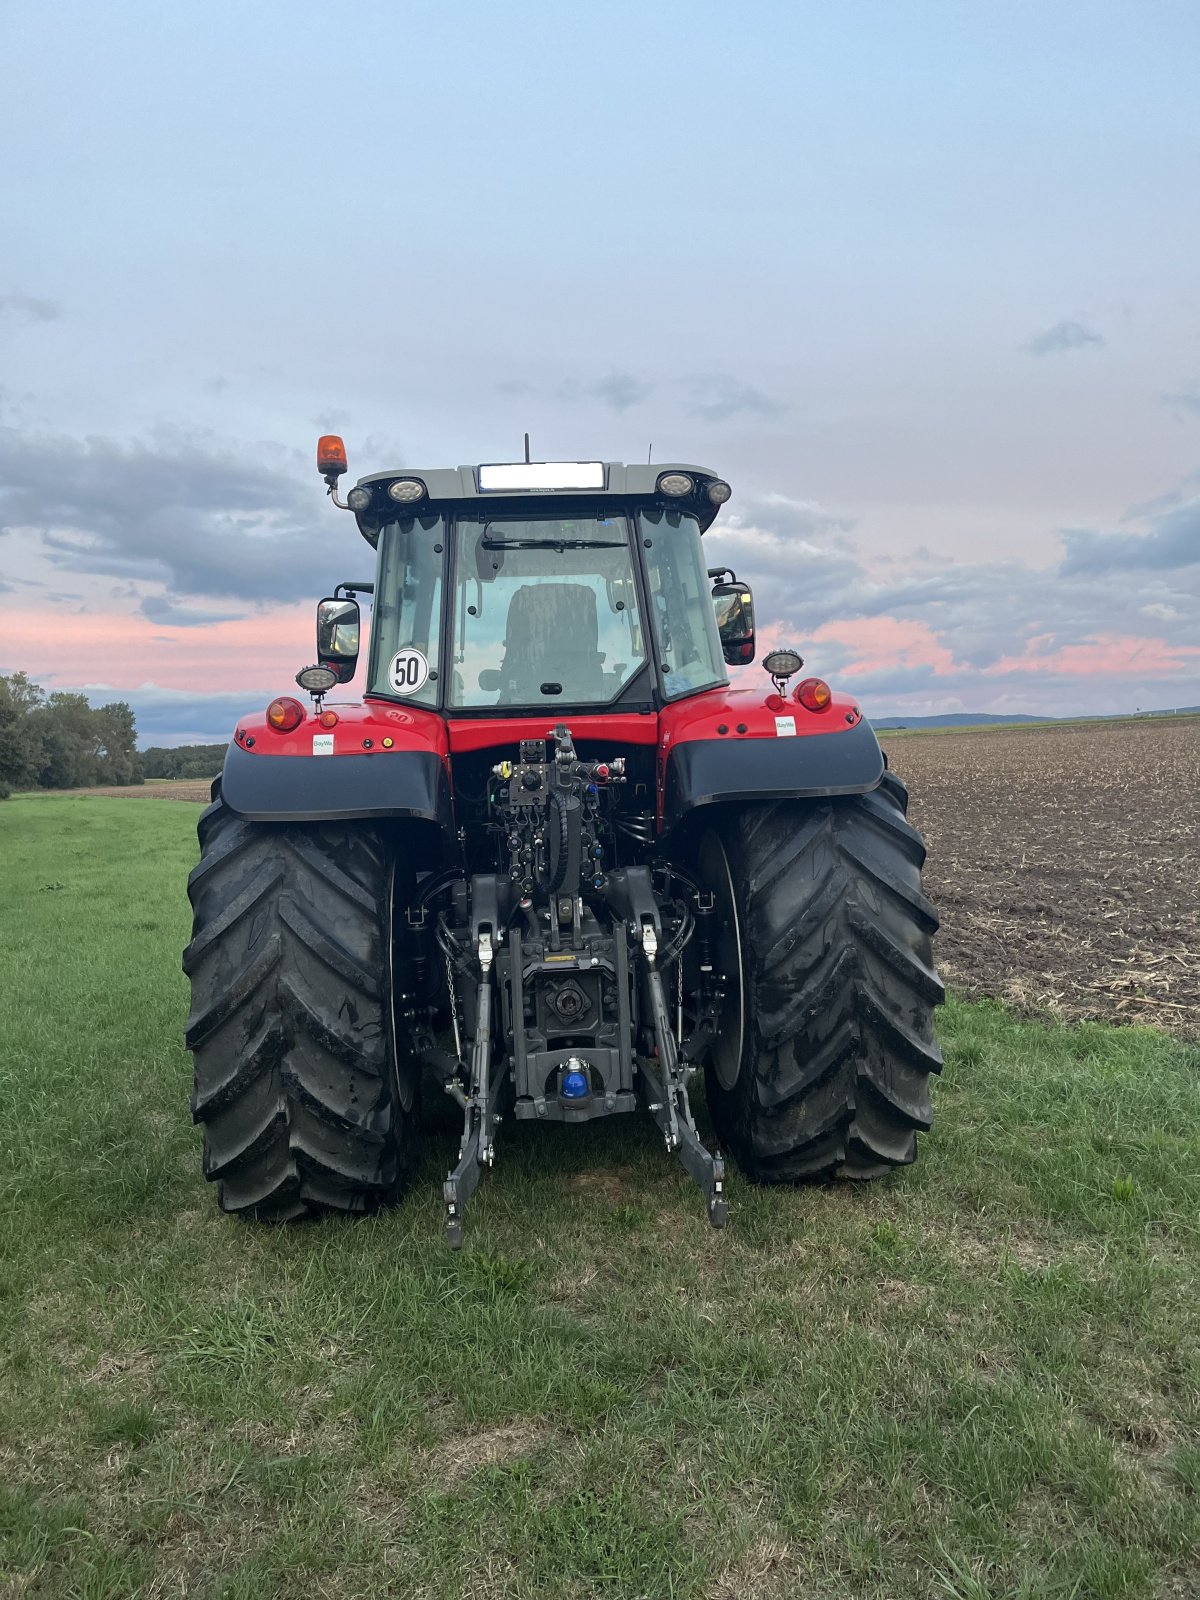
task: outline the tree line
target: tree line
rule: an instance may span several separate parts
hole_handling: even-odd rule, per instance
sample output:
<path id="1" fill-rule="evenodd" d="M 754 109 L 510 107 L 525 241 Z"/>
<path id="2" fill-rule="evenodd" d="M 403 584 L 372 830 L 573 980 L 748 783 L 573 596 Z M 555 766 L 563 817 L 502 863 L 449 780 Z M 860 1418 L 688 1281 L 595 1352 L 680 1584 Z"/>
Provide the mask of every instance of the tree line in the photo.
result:
<path id="1" fill-rule="evenodd" d="M 99 785 L 127 785 L 143 783 L 143 768 L 136 746 L 135 715 L 129 703 L 117 702 L 93 707 L 84 694 L 56 691 L 49 694 L 21 671 L 8 676 L 0 675 L 0 798 L 6 798 L 14 790 L 37 788 L 63 789 Z"/>
<path id="2" fill-rule="evenodd" d="M 145 777 L 149 779 L 210 779 L 221 771 L 227 749 L 227 744 L 196 744 L 172 748 L 150 747 L 140 753 L 142 768 Z"/>

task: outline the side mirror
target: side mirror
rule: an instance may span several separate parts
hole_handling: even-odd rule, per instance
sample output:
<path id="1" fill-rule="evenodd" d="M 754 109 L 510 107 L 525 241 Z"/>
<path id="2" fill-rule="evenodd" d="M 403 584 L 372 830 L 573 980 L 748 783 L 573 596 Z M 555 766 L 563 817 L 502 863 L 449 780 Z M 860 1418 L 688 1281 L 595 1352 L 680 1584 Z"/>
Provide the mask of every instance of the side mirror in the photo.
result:
<path id="1" fill-rule="evenodd" d="M 492 692 L 499 691 L 502 685 L 501 672 L 496 668 L 483 668 L 478 675 L 479 688 L 485 692 Z"/>
<path id="2" fill-rule="evenodd" d="M 728 665 L 744 665 L 753 661 L 755 652 L 755 632 L 754 609 L 752 592 L 746 584 L 737 581 L 717 583 L 711 590 L 724 659 Z"/>
<path id="3" fill-rule="evenodd" d="M 354 674 L 360 647 L 361 615 L 357 600 L 325 598 L 319 602 L 317 610 L 317 654 L 319 662 L 335 671 L 340 683 L 350 682 Z"/>

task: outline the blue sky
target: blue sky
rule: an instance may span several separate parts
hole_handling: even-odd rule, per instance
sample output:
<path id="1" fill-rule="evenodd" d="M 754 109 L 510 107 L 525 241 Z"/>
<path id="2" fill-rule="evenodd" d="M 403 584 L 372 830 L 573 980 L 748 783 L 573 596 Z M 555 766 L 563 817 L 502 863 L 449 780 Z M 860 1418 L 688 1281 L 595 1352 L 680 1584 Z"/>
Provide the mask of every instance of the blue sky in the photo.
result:
<path id="1" fill-rule="evenodd" d="M 9 0 L 0 17 L 8 84 L 0 121 L 0 671 L 24 666 L 43 683 L 124 694 L 156 738 L 227 734 L 233 696 L 276 692 L 311 650 L 308 597 L 365 565 L 348 522 L 328 511 L 309 461 L 318 430 L 344 432 L 355 470 L 506 458 L 530 429 L 537 455 L 696 460 L 728 476 L 736 496 L 710 537 L 713 554 L 759 576 L 765 635 L 791 641 L 878 714 L 961 709 L 1087 711 L 1200 701 L 1200 11 L 1192 4 L 525 5 L 517 11 L 473 4 L 79 5 Z"/>

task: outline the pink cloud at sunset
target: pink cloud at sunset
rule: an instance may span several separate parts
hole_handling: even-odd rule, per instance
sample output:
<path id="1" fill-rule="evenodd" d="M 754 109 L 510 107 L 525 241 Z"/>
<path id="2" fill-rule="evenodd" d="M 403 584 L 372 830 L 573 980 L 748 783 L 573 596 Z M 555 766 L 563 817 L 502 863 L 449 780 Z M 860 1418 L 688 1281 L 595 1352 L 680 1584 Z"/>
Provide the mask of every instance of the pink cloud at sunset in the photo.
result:
<path id="1" fill-rule="evenodd" d="M 861 654 L 841 668 L 841 676 L 849 677 L 899 667 L 928 667 L 935 675 L 948 675 L 962 670 L 952 653 L 940 640 L 927 623 L 886 616 L 829 622 L 817 628 L 812 635 L 813 640 L 837 643 Z"/>
<path id="2" fill-rule="evenodd" d="M 1143 679 L 1168 679 L 1194 669 L 1200 656 L 1200 646 L 1170 644 L 1162 639 L 1110 634 L 1104 634 L 1053 649 L 1054 635 L 1045 635 L 1028 641 L 1024 653 L 1018 656 L 1006 656 L 983 669 L 985 674 L 991 676 L 1014 672 L 1049 673 L 1068 676 L 1121 675 Z"/>
<path id="3" fill-rule="evenodd" d="M 275 609 L 247 618 L 186 627 L 157 624 L 137 614 L 100 611 L 48 618 L 10 609 L 5 613 L 0 648 L 3 658 L 49 686 L 104 682 L 116 689 L 133 689 L 149 680 L 161 687 L 200 693 L 231 691 L 247 686 L 286 686 L 297 669 L 311 660 L 314 647 L 312 607 L 299 605 Z"/>

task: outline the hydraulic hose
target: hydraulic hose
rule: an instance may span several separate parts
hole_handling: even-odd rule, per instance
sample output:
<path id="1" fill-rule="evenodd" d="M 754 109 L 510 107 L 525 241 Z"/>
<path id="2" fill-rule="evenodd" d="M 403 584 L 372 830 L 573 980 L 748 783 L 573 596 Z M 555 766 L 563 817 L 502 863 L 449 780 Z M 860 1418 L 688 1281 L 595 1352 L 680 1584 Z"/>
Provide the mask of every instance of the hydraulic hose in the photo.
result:
<path id="1" fill-rule="evenodd" d="M 548 886 L 548 890 L 552 895 L 561 887 L 566 875 L 569 852 L 568 816 L 565 805 L 558 791 L 552 790 L 549 797 L 551 806 L 557 814 L 559 835 L 557 857 Z"/>
<path id="2" fill-rule="evenodd" d="M 681 914 L 680 926 L 672 938 L 661 948 L 657 958 L 660 968 L 665 968 L 680 955 L 692 936 L 695 925 L 695 917 L 682 901 L 674 901 L 674 905 Z"/>

